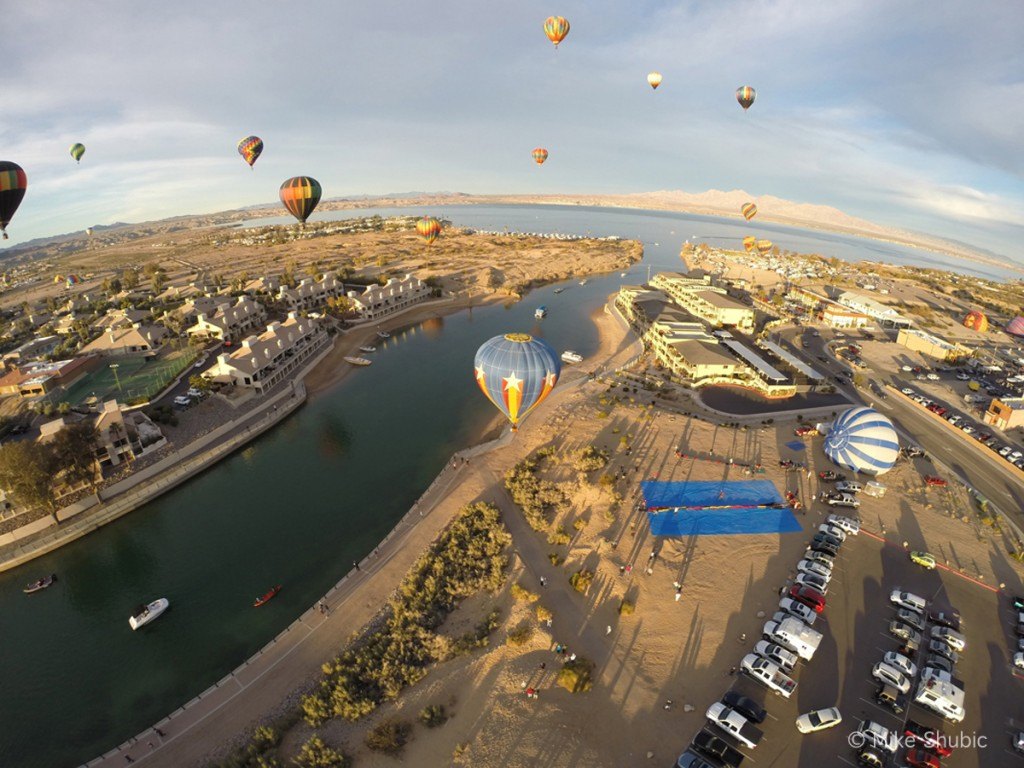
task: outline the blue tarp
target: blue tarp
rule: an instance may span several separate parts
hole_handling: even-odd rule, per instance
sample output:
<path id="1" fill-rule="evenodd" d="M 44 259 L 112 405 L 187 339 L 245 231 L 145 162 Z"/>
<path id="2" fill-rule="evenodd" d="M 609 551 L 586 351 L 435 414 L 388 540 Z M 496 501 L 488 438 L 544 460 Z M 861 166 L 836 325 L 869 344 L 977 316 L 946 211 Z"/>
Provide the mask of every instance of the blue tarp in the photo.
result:
<path id="1" fill-rule="evenodd" d="M 806 446 L 802 441 L 798 441 L 794 440 L 789 442 L 784 445 L 791 450 L 798 451 L 805 450 Z"/>
<path id="2" fill-rule="evenodd" d="M 793 513 L 771 481 L 763 480 L 746 481 L 681 481 L 673 482 L 647 481 L 640 483 L 652 533 L 659 536 L 721 535 L 736 534 L 771 534 L 802 531 Z"/>
<path id="3" fill-rule="evenodd" d="M 751 480 L 747 481 L 642 481 L 641 489 L 647 510 L 680 508 L 727 507 L 754 507 L 785 503 L 783 498 L 770 480 Z"/>

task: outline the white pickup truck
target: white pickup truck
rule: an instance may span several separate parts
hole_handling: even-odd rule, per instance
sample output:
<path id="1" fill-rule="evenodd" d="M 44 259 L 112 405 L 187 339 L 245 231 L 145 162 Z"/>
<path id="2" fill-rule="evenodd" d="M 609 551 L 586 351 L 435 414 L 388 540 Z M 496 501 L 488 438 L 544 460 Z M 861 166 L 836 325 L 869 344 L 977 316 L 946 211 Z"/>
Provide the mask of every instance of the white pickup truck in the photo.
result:
<path id="1" fill-rule="evenodd" d="M 763 732 L 739 712 L 720 702 L 711 705 L 707 711 L 706 716 L 710 723 L 732 736 L 745 745 L 750 748 L 756 747 L 763 736 Z"/>
<path id="2" fill-rule="evenodd" d="M 777 694 L 787 698 L 791 696 L 797 685 L 795 681 L 782 672 L 781 668 L 776 664 L 755 654 L 747 654 L 742 660 L 741 665 L 743 672 L 772 690 Z"/>

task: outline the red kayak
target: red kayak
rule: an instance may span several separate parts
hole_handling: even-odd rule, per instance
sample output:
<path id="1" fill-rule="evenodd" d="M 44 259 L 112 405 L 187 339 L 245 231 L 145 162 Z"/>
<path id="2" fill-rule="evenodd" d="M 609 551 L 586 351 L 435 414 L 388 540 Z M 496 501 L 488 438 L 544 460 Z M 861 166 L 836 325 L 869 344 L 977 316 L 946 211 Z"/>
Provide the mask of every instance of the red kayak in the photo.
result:
<path id="1" fill-rule="evenodd" d="M 281 585 L 277 585 L 260 597 L 254 601 L 253 607 L 260 607 L 269 601 L 279 593 L 282 588 Z"/>

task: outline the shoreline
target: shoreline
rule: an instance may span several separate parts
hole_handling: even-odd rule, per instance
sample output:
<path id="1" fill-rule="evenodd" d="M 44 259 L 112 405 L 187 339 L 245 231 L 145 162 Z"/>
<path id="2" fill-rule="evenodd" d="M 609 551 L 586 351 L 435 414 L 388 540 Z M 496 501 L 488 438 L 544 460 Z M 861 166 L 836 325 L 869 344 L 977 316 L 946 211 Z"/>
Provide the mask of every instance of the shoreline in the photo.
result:
<path id="1" fill-rule="evenodd" d="M 483 497 L 498 481 L 488 467 L 457 460 L 497 454 L 506 449 L 525 448 L 534 430 L 544 431 L 545 420 L 538 417 L 556 410 L 591 380 L 587 369 L 569 368 L 552 394 L 520 430 L 520 439 L 503 424 L 498 438 L 457 451 L 413 505 L 374 549 L 323 596 L 330 612 L 324 617 L 313 604 L 265 646 L 211 686 L 149 728 L 84 764 L 81 768 L 108 768 L 125 765 L 125 755 L 148 766 L 176 768 L 187 765 L 203 766 L 229 749 L 250 727 L 277 715 L 293 696 L 316 680 L 322 664 L 342 650 L 352 633 L 361 631 L 378 613 L 411 566 L 464 504 Z M 602 369 L 613 361 L 628 362 L 636 342 L 606 304 L 593 315 L 601 344 L 592 362 Z M 322 392 L 344 379 L 345 368 L 336 376 L 325 376 L 317 391 Z M 489 424 L 483 436 L 494 430 Z"/>

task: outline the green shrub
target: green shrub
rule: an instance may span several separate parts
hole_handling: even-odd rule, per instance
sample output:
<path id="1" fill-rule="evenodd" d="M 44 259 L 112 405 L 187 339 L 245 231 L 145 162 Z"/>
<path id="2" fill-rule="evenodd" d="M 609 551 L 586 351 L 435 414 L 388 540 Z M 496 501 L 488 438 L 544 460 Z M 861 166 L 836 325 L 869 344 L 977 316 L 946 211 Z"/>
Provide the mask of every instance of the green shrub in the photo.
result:
<path id="1" fill-rule="evenodd" d="M 620 603 L 618 610 L 619 615 L 630 615 L 634 613 L 635 607 L 634 603 L 631 600 L 623 599 Z"/>
<path id="2" fill-rule="evenodd" d="M 299 754 L 293 762 L 300 768 L 349 768 L 351 760 L 348 756 L 330 747 L 321 740 L 319 736 L 313 735 L 302 747 Z"/>
<path id="3" fill-rule="evenodd" d="M 506 641 L 508 645 L 515 647 L 523 646 L 531 640 L 534 633 L 534 629 L 533 625 L 527 622 L 523 622 L 514 629 L 509 632 Z"/>
<path id="4" fill-rule="evenodd" d="M 538 620 L 538 621 L 545 622 L 553 618 L 552 612 L 545 606 L 538 604 L 535 608 L 535 614 Z"/>
<path id="5" fill-rule="evenodd" d="M 569 580 L 571 584 L 579 593 L 586 594 L 593 580 L 594 575 L 590 570 L 582 569 L 571 575 Z"/>
<path id="6" fill-rule="evenodd" d="M 566 532 L 563 526 L 559 526 L 557 530 L 549 534 L 547 538 L 548 543 L 552 545 L 567 545 L 571 539 L 570 535 Z"/>
<path id="7" fill-rule="evenodd" d="M 434 705 L 429 705 L 421 710 L 419 717 L 420 721 L 428 728 L 435 728 L 444 724 L 448 718 L 444 705 L 438 704 Z"/>
<path id="8" fill-rule="evenodd" d="M 578 531 L 583 530 L 587 524 L 587 520 L 581 517 L 578 517 L 573 522 L 573 528 Z"/>
<path id="9" fill-rule="evenodd" d="M 514 599 L 518 601 L 529 602 L 533 602 L 539 599 L 539 594 L 532 592 L 517 583 L 512 585 L 510 592 Z"/>
<path id="10" fill-rule="evenodd" d="M 411 734 L 411 725 L 407 722 L 395 719 L 390 719 L 382 722 L 370 730 L 365 737 L 364 743 L 370 750 L 380 752 L 392 756 L 400 755 Z"/>
<path id="11" fill-rule="evenodd" d="M 580 657 L 566 663 L 558 673 L 557 684 L 572 693 L 583 692 L 590 690 L 592 686 L 592 675 L 594 665 L 588 660 Z"/>
<path id="12" fill-rule="evenodd" d="M 552 565 L 557 567 L 563 562 L 563 558 L 560 554 L 556 553 L 549 553 L 548 558 Z"/>

